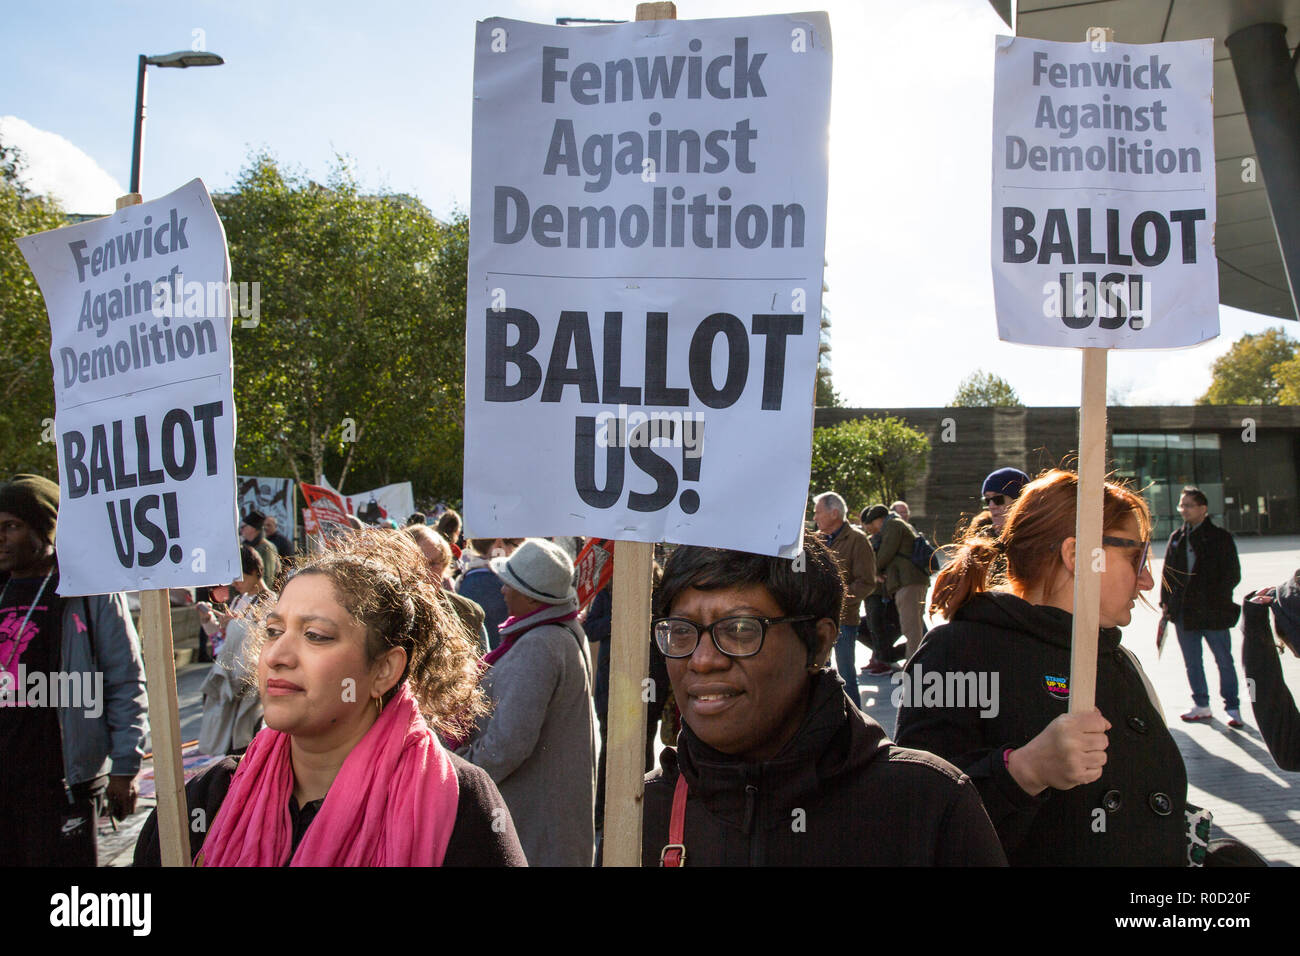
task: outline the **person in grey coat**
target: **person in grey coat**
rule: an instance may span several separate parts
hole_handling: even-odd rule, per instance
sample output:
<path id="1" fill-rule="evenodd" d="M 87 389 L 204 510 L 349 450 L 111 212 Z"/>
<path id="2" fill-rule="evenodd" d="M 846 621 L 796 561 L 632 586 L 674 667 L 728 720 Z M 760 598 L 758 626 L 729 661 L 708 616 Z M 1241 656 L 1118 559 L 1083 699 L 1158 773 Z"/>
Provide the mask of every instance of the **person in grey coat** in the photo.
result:
<path id="1" fill-rule="evenodd" d="M 490 565 L 499 578 L 510 617 L 500 626 L 501 643 L 482 660 L 488 666 L 482 683 L 491 703 L 490 716 L 483 719 L 456 753 L 488 772 L 505 800 L 530 866 L 591 866 L 594 854 L 594 804 L 596 785 L 596 738 L 592 700 L 592 669 L 586 636 L 577 620 L 578 610 L 572 562 L 562 548 L 544 539 L 527 539 L 509 558 L 494 558 Z"/>

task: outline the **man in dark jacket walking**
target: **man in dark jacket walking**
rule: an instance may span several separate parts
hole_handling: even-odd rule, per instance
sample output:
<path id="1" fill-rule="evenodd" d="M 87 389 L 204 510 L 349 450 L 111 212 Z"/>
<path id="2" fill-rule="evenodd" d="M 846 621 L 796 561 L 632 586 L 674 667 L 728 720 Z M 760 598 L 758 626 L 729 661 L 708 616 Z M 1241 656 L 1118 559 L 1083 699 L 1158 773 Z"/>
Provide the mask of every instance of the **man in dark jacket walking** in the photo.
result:
<path id="1" fill-rule="evenodd" d="M 1180 717 L 1186 722 L 1210 720 L 1209 693 L 1204 669 L 1201 642 L 1208 642 L 1218 667 L 1221 693 L 1231 727 L 1242 727 L 1237 680 L 1228 629 L 1236 624 L 1241 608 L 1233 601 L 1233 589 L 1241 581 L 1240 565 L 1232 535 L 1209 520 L 1207 498 L 1200 489 L 1190 486 L 1183 488 L 1179 508 L 1185 524 L 1171 534 L 1166 551 L 1160 602 L 1165 615 L 1175 626 L 1195 705 Z"/>

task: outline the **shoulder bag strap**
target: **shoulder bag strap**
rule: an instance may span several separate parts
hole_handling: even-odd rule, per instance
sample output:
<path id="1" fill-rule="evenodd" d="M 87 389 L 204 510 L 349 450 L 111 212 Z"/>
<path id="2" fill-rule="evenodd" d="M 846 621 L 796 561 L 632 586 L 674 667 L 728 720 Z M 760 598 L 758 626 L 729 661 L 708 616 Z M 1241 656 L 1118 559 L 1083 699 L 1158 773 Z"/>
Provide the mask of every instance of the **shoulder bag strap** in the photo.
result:
<path id="1" fill-rule="evenodd" d="M 661 852 L 661 867 L 683 867 L 686 859 L 686 849 L 684 845 L 684 824 L 688 786 L 684 776 L 679 770 L 673 800 L 669 824 L 668 843 Z"/>

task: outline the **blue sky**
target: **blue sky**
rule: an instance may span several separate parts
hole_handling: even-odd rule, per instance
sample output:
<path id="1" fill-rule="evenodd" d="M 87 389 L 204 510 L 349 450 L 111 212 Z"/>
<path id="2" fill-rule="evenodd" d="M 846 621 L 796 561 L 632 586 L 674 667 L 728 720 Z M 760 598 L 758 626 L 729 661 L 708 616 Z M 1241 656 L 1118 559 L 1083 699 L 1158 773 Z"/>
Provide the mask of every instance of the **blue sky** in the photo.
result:
<path id="1" fill-rule="evenodd" d="M 214 192 L 232 185 L 251 151 L 263 149 L 323 180 L 336 154 L 348 154 L 365 186 L 415 194 L 440 215 L 469 204 L 472 38 L 476 19 L 498 16 L 552 23 L 557 15 L 629 19 L 635 3 L 536 0 L 424 3 L 170 2 L 125 0 L 14 6 L 0 35 L 0 120 L 5 138 L 28 147 L 34 183 L 106 206 L 129 179 L 136 56 L 191 48 L 197 39 L 227 60 L 222 68 L 151 70 L 142 181 L 146 199 L 200 176 Z M 830 12 L 835 51 L 827 260 L 835 385 L 852 406 L 943 406 L 963 376 L 979 367 L 1006 377 L 1033 406 L 1078 404 L 1078 353 L 997 342 L 989 263 L 990 167 L 993 37 L 1006 30 L 985 0 L 836 0 L 815 5 Z M 1193 349 L 1116 354 L 1110 360 L 1111 388 L 1131 404 L 1189 403 L 1209 385 L 1209 364 L 1243 333 L 1289 324 L 1225 308 L 1220 339 Z M 798 11 L 799 5 L 764 0 L 679 2 L 679 16 L 698 18 Z"/>

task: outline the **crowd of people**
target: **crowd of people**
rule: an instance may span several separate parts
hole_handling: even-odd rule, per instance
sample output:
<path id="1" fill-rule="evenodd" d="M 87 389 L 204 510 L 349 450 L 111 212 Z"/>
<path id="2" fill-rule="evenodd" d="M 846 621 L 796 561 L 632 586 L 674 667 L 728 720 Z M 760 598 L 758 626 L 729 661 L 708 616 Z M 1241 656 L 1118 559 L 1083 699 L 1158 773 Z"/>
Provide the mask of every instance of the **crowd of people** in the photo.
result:
<path id="1" fill-rule="evenodd" d="M 792 560 L 691 545 L 665 549 L 656 565 L 651 630 L 651 693 L 643 815 L 645 865 L 1230 865 L 1262 862 L 1242 843 L 1208 840 L 1208 817 L 1187 801 L 1187 771 L 1143 667 L 1120 640 L 1136 602 L 1155 587 L 1150 565 L 1152 517 L 1142 495 L 1118 483 L 1105 485 L 1095 709 L 1068 713 L 1074 603 L 1076 476 L 1060 469 L 1035 477 L 1002 467 L 982 483 L 982 511 L 938 555 L 902 501 L 863 507 L 854 526 L 842 495 L 818 493 L 802 551 Z M 201 750 L 221 759 L 185 787 L 206 825 L 191 828 L 191 856 L 197 865 L 590 865 L 599 862 L 609 687 L 610 588 L 580 605 L 574 570 L 580 539 L 467 538 L 453 510 L 432 521 L 416 513 L 404 528 L 347 526 L 320 547 L 299 550 L 260 512 L 241 516 L 241 577 L 201 595 L 199 618 L 214 661 L 202 689 Z M 103 706 L 0 707 L 0 864 L 95 864 L 98 815 L 133 812 L 147 717 L 139 643 L 124 594 L 60 599 L 54 545 L 58 485 L 23 474 L 0 486 L 0 670 L 103 672 Z M 1228 633 L 1241 611 L 1231 594 L 1241 575 L 1231 535 L 1210 523 L 1203 493 L 1189 486 L 1182 495 L 1184 524 L 1170 537 L 1159 601 L 1184 653 L 1194 706 L 1183 719 L 1204 720 L 1209 705 L 1200 642 L 1210 643 L 1230 724 L 1242 724 Z M 1284 683 L 1273 639 L 1300 646 L 1300 571 L 1296 578 L 1245 596 L 1244 659 L 1262 735 L 1283 768 L 1300 767 L 1300 713 Z M 861 711 L 855 655 L 858 641 L 871 648 L 870 674 L 891 674 L 903 688 L 893 735 Z M 161 862 L 156 818 L 149 817 L 134 851 L 138 866 Z"/>

